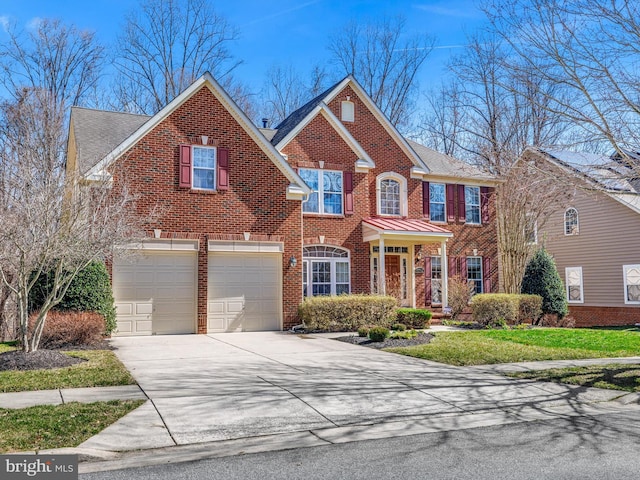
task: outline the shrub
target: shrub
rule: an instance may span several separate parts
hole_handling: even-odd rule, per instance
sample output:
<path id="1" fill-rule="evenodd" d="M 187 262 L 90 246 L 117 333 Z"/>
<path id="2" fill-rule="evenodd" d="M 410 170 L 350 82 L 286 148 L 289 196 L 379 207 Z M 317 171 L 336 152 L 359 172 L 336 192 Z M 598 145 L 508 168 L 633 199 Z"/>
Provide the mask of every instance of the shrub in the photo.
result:
<path id="1" fill-rule="evenodd" d="M 61 302 L 56 306 L 56 310 L 68 310 L 80 312 L 99 312 L 104 318 L 105 322 L 104 334 L 109 335 L 116 330 L 116 314 L 113 295 L 108 273 L 104 262 L 94 261 L 78 273 L 71 283 Z M 30 292 L 29 302 L 31 311 L 40 309 L 45 298 L 52 287 L 53 276 L 49 274 L 42 274 Z"/>
<path id="2" fill-rule="evenodd" d="M 518 317 L 519 306 L 518 295 L 512 294 L 477 294 L 472 299 L 471 303 L 473 320 L 484 326 L 495 325 L 501 320 L 507 323 L 515 323 Z"/>
<path id="3" fill-rule="evenodd" d="M 449 278 L 448 283 L 448 302 L 451 309 L 451 317 L 455 320 L 464 310 L 467 307 L 472 296 L 473 286 L 469 283 L 467 279 L 459 275 L 456 275 Z"/>
<path id="4" fill-rule="evenodd" d="M 311 330 L 332 331 L 355 331 L 362 326 L 380 326 L 389 327 L 394 320 L 394 314 L 397 300 L 391 296 L 356 294 L 349 295 L 309 297 L 298 308 L 299 315 L 306 328 Z"/>
<path id="5" fill-rule="evenodd" d="M 542 297 L 538 295 L 520 294 L 519 297 L 519 305 L 518 322 L 521 323 L 528 322 L 526 323 L 536 324 L 542 315 Z"/>
<path id="6" fill-rule="evenodd" d="M 390 338 L 395 339 L 412 339 L 418 336 L 418 332 L 416 330 L 412 329 L 413 330 L 403 331 L 399 331 L 395 332 L 390 335 Z"/>
<path id="7" fill-rule="evenodd" d="M 432 312 L 424 309 L 402 308 L 396 309 L 396 321 L 409 327 L 421 329 L 430 327 L 430 323 L 432 316 Z"/>
<path id="8" fill-rule="evenodd" d="M 525 294 L 534 294 L 542 296 L 542 314 L 556 314 L 560 320 L 568 313 L 568 305 L 563 284 L 558 272 L 554 261 L 550 254 L 543 248 L 536 252 L 526 266 L 525 272 L 522 283 L 521 292 Z"/>
<path id="9" fill-rule="evenodd" d="M 407 326 L 401 323 L 396 323 L 391 326 L 391 328 L 392 330 L 397 331 L 405 331 L 407 328 Z"/>
<path id="10" fill-rule="evenodd" d="M 101 314 L 94 312 L 60 311 L 52 310 L 48 312 L 41 339 L 40 347 L 49 349 L 74 347 L 83 346 L 91 346 L 97 344 L 104 338 L 105 322 L 104 318 Z M 37 311 L 30 315 L 30 328 L 33 328 L 33 324 L 37 315 Z"/>
<path id="11" fill-rule="evenodd" d="M 554 314 L 544 314 L 539 321 L 539 325 L 543 326 L 552 327 L 571 328 L 575 328 L 575 319 L 571 316 L 567 316 L 560 318 Z"/>
<path id="12" fill-rule="evenodd" d="M 359 327 L 357 331 L 359 337 L 368 337 L 369 332 L 369 328 L 367 327 Z"/>
<path id="13" fill-rule="evenodd" d="M 378 326 L 370 329 L 369 333 L 369 337 L 371 341 L 376 342 L 381 342 L 388 338 L 390 334 L 389 328 Z"/>

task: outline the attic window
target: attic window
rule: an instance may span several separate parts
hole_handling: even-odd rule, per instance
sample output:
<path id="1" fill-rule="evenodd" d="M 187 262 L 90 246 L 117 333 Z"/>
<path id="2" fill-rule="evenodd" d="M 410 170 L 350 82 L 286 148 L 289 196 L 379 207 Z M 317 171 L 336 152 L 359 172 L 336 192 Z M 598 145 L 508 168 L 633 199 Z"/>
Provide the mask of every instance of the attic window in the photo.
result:
<path id="1" fill-rule="evenodd" d="M 342 101 L 341 106 L 341 120 L 344 122 L 354 122 L 355 112 L 354 103 L 350 101 Z"/>

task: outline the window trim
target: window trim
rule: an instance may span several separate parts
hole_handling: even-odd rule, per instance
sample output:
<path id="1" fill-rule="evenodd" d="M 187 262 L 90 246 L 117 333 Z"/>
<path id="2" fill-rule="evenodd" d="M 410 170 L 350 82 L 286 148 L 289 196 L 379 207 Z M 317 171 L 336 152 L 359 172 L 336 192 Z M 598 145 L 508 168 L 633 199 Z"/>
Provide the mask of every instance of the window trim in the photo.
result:
<path id="1" fill-rule="evenodd" d="M 298 171 L 299 173 L 304 170 L 318 172 L 318 211 L 304 211 L 304 205 L 308 202 L 308 198 L 302 202 L 302 207 L 303 215 L 343 216 L 345 213 L 345 176 L 343 171 L 326 169 L 304 168 L 300 168 Z M 341 199 L 340 202 L 340 213 L 329 213 L 325 212 L 324 194 L 327 193 L 324 189 L 324 172 L 340 173 L 341 183 L 341 190 L 339 193 Z M 337 196 L 338 192 L 327 192 Z M 311 193 L 315 192 L 313 189 Z"/>
<path id="2" fill-rule="evenodd" d="M 464 195 L 465 217 L 465 224 L 470 225 L 482 225 L 482 209 L 481 188 L 478 186 L 468 185 L 464 185 Z M 477 205 L 475 204 L 467 204 L 467 198 L 466 193 L 467 189 L 472 189 L 477 190 L 477 195 L 478 201 Z M 472 222 L 468 221 L 468 215 L 471 209 L 468 207 L 477 207 L 478 217 L 478 222 Z"/>
<path id="3" fill-rule="evenodd" d="M 478 281 L 480 286 L 480 292 L 476 292 L 474 287 L 474 292 L 472 295 L 484 293 L 484 281 L 483 256 L 466 256 L 466 276 L 467 282 L 473 281 L 475 285 Z M 479 261 L 480 275 L 480 279 L 473 279 L 469 278 L 469 271 L 470 259 L 476 259 Z"/>
<path id="4" fill-rule="evenodd" d="M 570 207 L 565 210 L 564 215 L 564 223 L 563 221 L 564 229 L 564 236 L 572 236 L 579 235 L 579 214 L 578 210 L 574 207 Z M 568 234 L 567 214 L 571 211 L 575 211 L 575 225 L 572 230 Z"/>
<path id="5" fill-rule="evenodd" d="M 447 224 L 447 202 L 446 183 L 433 183 L 429 182 L 429 222 Z M 443 191 L 443 199 L 444 197 L 443 203 L 437 202 L 438 205 L 443 204 L 443 220 L 434 220 L 432 215 L 434 210 L 433 205 L 437 203 L 432 201 L 431 188 L 433 186 L 441 186 Z"/>
<path id="6" fill-rule="evenodd" d="M 526 223 L 525 227 L 524 232 L 525 241 L 527 245 L 538 245 L 538 224 L 537 220 L 534 220 L 531 225 L 529 218 L 533 216 L 531 214 L 527 214 L 525 219 Z M 528 230 L 527 230 L 530 225 L 532 228 L 531 232 L 533 237 L 533 241 L 529 241 L 528 234 Z"/>
<path id="7" fill-rule="evenodd" d="M 213 191 L 217 191 L 218 175 L 218 154 L 217 147 L 200 145 L 191 145 L 191 188 L 194 190 L 211 192 Z M 196 167 L 195 162 L 195 149 L 210 150 L 214 151 L 213 167 Z M 202 170 L 208 170 L 213 171 L 213 188 L 203 187 L 197 187 L 194 185 L 195 179 L 195 169 Z"/>
<path id="8" fill-rule="evenodd" d="M 347 265 L 348 283 L 347 281 L 348 288 L 346 293 L 351 293 L 351 259 L 349 250 L 338 246 L 322 244 L 315 244 L 311 245 L 305 245 L 303 248 L 302 260 L 303 270 L 303 279 L 302 283 L 303 289 L 303 298 L 313 297 L 312 268 L 312 263 L 330 263 L 330 295 L 335 297 L 338 283 L 345 284 L 342 282 L 337 282 L 337 271 L 336 264 L 342 263 Z M 305 250 L 312 247 L 325 247 L 342 252 L 346 253 L 346 256 L 305 256 Z M 304 296 L 304 291 L 305 285 L 307 294 Z"/>
<path id="9" fill-rule="evenodd" d="M 623 292 L 624 296 L 625 304 L 632 305 L 640 305 L 640 301 L 630 300 L 629 299 L 628 295 L 627 270 L 634 268 L 640 269 L 640 264 L 632 264 L 630 265 L 623 265 Z"/>
<path id="10" fill-rule="evenodd" d="M 567 302 L 571 304 L 584 304 L 584 284 L 582 268 L 581 266 L 579 267 L 565 267 L 565 291 L 566 289 Z M 571 271 L 575 271 L 579 272 L 580 282 L 580 300 L 571 300 L 570 295 L 569 274 Z"/>
<path id="11" fill-rule="evenodd" d="M 349 122 L 351 123 L 355 122 L 355 104 L 349 100 L 345 100 L 341 102 L 341 122 Z M 349 110 L 345 111 L 345 105 L 349 106 Z"/>
<path id="12" fill-rule="evenodd" d="M 386 172 L 378 175 L 376 178 L 376 210 L 378 215 L 384 217 L 406 217 L 408 212 L 407 197 L 407 179 L 403 176 L 394 172 Z M 383 180 L 393 180 L 399 183 L 399 214 L 383 214 L 382 210 L 381 185 Z"/>

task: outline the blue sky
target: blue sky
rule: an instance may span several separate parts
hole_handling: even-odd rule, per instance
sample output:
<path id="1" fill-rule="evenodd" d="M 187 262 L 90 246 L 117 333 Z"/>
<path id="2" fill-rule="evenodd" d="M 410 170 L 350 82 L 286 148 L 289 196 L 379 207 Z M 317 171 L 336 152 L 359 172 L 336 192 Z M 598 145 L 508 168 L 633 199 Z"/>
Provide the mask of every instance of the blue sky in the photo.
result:
<path id="1" fill-rule="evenodd" d="M 231 49 L 233 54 L 245 63 L 235 72 L 238 78 L 255 89 L 260 89 L 267 68 L 277 63 L 285 65 L 292 61 L 298 71 L 306 74 L 312 65 L 327 63 L 329 55 L 326 48 L 328 36 L 352 19 L 373 19 L 386 15 L 405 15 L 409 32 L 427 32 L 436 37 L 438 47 L 427 61 L 420 80 L 422 87 L 436 82 L 442 74 L 448 57 L 464 48 L 465 33 L 474 31 L 484 22 L 483 15 L 475 5 L 475 0 L 395 0 L 386 1 L 364 0 L 226 0 L 213 2 L 217 11 L 225 16 L 230 23 L 239 29 L 241 38 Z M 59 18 L 80 28 L 95 31 L 99 39 L 107 44 L 113 42 L 122 25 L 125 13 L 139 5 L 137 0 L 0 0 L 0 22 L 9 19 L 25 26 L 39 18 Z"/>

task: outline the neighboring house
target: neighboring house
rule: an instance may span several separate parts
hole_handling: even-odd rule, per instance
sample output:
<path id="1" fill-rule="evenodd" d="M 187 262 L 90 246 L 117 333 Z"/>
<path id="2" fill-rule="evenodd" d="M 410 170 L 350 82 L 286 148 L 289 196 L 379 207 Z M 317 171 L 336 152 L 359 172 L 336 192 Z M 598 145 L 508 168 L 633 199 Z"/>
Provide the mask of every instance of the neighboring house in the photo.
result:
<path id="1" fill-rule="evenodd" d="M 447 302 L 446 277 L 457 273 L 472 281 L 477 292 L 494 291 L 497 285 L 497 256 L 493 178 L 463 163 L 404 139 L 351 76 L 346 78 L 290 115 L 275 129 L 257 129 L 208 73 L 203 76 L 153 117 L 72 108 L 67 167 L 89 179 L 110 176 L 116 189 L 124 185 L 138 195 L 137 208 L 140 213 L 159 212 L 144 241 L 130 247 L 142 253 L 132 260 L 113 258 L 112 277 L 120 335 L 288 329 L 298 323 L 297 308 L 305 296 L 381 292 L 394 294 L 403 305 L 440 307 Z"/>
<path id="2" fill-rule="evenodd" d="M 560 275 L 564 282 L 571 315 L 575 318 L 577 326 L 614 325 L 625 325 L 640 323 L 640 233 L 640 178 L 615 155 L 607 156 L 548 149 L 544 150 L 529 148 L 523 156 L 524 161 L 533 162 L 539 168 L 552 173 L 552 177 L 576 187 L 576 193 L 571 203 L 559 211 L 551 212 L 543 229 L 537 232 L 536 238 L 554 257 Z"/>

